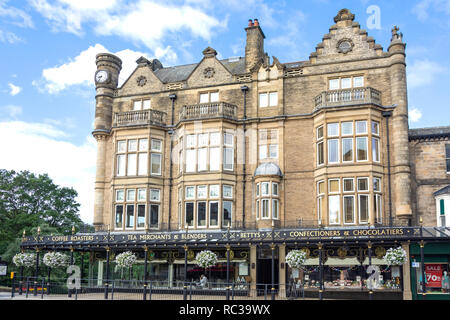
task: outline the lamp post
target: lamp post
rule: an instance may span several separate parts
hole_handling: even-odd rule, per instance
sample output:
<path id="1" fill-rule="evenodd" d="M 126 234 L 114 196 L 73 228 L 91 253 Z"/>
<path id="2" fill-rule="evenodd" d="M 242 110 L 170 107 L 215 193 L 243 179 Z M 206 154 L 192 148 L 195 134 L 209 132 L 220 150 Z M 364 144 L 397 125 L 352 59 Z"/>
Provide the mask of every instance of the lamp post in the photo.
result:
<path id="1" fill-rule="evenodd" d="M 186 242 L 184 246 L 185 255 L 184 256 L 185 260 L 184 263 L 184 278 L 183 295 L 183 299 L 186 300 L 187 300 L 187 268 L 188 252 L 188 248 L 187 244 L 188 238 L 188 230 L 189 226 L 187 224 L 186 227 Z"/>
<path id="2" fill-rule="evenodd" d="M 323 246 L 321 242 L 320 241 L 318 245 L 319 253 L 319 299 L 322 300 L 323 300 L 323 263 L 322 254 Z"/>
<path id="3" fill-rule="evenodd" d="M 230 275 L 229 271 L 230 265 L 230 247 L 229 243 L 230 231 L 230 223 L 228 220 L 227 239 L 228 242 L 226 246 L 227 254 L 227 263 L 226 282 L 226 300 L 229 300 L 230 296 Z"/>
<path id="4" fill-rule="evenodd" d="M 74 248 L 72 247 L 70 247 L 70 266 L 72 266 L 74 261 Z M 68 289 L 68 297 L 71 298 L 72 296 L 72 289 Z"/>
<path id="5" fill-rule="evenodd" d="M 421 216 L 419 221 L 420 223 L 420 235 L 422 239 L 421 239 L 420 243 L 420 247 L 421 267 L 421 272 L 422 278 L 421 285 L 422 291 L 421 296 L 422 294 L 422 300 L 426 299 L 425 298 L 426 292 L 426 277 L 424 263 L 424 249 L 425 243 L 422 237 L 423 237 L 423 220 Z"/>
<path id="6" fill-rule="evenodd" d="M 272 235 L 271 254 L 271 299 L 274 300 L 275 300 L 275 287 L 274 283 L 275 279 L 275 261 L 274 256 L 275 250 L 274 237 L 274 220 L 272 220 Z"/>
<path id="7" fill-rule="evenodd" d="M 370 240 L 368 243 L 368 248 L 369 266 L 369 267 L 371 271 L 372 259 L 372 244 Z M 373 291 L 372 284 L 370 284 L 369 291 L 369 300 L 373 300 Z"/>
<path id="8" fill-rule="evenodd" d="M 109 268 L 110 252 L 110 248 L 108 247 L 106 247 L 106 273 L 105 288 L 104 297 L 106 301 L 108 299 L 108 295 L 109 277 Z"/>
<path id="9" fill-rule="evenodd" d="M 34 296 L 37 296 L 37 284 L 39 268 L 39 254 L 40 250 L 37 246 L 36 249 L 36 264 L 35 273 L 34 290 Z M 39 226 L 37 229 L 37 236 L 39 240 L 41 230 Z"/>
<path id="10" fill-rule="evenodd" d="M 147 282 L 147 267 L 148 251 L 148 247 L 146 246 L 144 246 L 144 295 L 143 299 L 146 300 L 146 296 Z"/>

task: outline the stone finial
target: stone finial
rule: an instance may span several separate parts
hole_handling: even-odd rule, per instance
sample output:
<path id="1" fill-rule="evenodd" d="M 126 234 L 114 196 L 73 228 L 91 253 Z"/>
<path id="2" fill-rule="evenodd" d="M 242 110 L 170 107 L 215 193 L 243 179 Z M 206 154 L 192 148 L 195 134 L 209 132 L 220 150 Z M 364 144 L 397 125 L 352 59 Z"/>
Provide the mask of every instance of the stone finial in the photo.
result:
<path id="1" fill-rule="evenodd" d="M 217 54 L 216 50 L 210 47 L 208 47 L 202 52 L 205 57 L 215 57 Z"/>
<path id="2" fill-rule="evenodd" d="M 337 15 L 334 19 L 335 23 L 337 23 L 341 21 L 345 21 L 349 20 L 352 21 L 355 19 L 355 15 L 350 12 L 351 11 L 347 9 L 343 9 L 339 11 Z"/>
<path id="3" fill-rule="evenodd" d="M 402 41 L 403 39 L 403 34 L 400 32 L 399 34 L 400 28 L 398 26 L 394 26 L 392 29 L 392 35 L 391 42 L 397 40 Z"/>

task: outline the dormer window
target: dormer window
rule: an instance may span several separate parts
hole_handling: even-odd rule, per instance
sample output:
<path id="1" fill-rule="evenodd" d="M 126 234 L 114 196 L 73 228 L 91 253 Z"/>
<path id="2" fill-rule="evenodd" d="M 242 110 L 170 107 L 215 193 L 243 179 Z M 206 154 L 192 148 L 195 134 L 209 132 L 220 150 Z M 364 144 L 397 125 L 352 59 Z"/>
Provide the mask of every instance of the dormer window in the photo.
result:
<path id="1" fill-rule="evenodd" d="M 142 100 L 137 100 L 133 101 L 133 109 L 134 111 L 145 110 L 151 109 L 151 100 L 149 99 L 140 99 Z"/>

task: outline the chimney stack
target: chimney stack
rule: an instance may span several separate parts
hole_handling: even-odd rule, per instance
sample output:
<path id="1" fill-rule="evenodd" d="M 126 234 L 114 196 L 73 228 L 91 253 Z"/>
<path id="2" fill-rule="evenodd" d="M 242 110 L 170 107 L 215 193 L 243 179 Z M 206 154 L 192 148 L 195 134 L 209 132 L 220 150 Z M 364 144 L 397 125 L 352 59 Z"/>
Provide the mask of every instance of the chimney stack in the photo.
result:
<path id="1" fill-rule="evenodd" d="M 260 26 L 258 19 L 254 19 L 254 23 L 250 18 L 247 29 L 246 27 L 247 36 L 245 52 L 246 66 L 246 71 L 248 72 L 257 64 L 261 61 L 264 61 L 265 54 L 264 51 L 264 42 L 265 36 Z"/>

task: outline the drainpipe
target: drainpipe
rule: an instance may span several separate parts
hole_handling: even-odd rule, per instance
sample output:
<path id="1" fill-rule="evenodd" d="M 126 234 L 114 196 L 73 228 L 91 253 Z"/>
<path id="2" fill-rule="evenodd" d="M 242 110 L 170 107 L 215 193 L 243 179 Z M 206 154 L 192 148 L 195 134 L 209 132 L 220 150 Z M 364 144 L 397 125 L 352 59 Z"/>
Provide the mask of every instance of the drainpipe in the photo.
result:
<path id="1" fill-rule="evenodd" d="M 382 115 L 386 120 L 386 126 L 387 146 L 388 170 L 388 190 L 389 196 L 388 194 L 389 200 L 389 227 L 393 227 L 392 206 L 392 201 L 391 180 L 391 164 L 390 149 L 390 145 L 389 124 L 389 118 L 392 117 L 392 111 L 387 111 L 382 113 Z"/>
<path id="2" fill-rule="evenodd" d="M 243 220 L 243 224 L 242 226 L 244 230 L 245 228 L 245 210 L 246 200 L 245 202 L 246 196 L 245 197 L 246 187 L 246 130 L 247 110 L 247 105 L 246 101 L 247 93 L 249 89 L 248 86 L 242 86 L 241 89 L 244 94 L 244 116 L 243 129 L 244 133 L 243 142 L 243 198 L 243 214 L 242 212 Z"/>
<path id="3" fill-rule="evenodd" d="M 168 231 L 171 231 L 171 222 L 172 196 L 173 176 L 172 172 L 173 164 L 172 158 L 173 140 L 173 136 L 175 132 L 173 128 L 174 124 L 175 99 L 176 100 L 178 95 L 174 94 L 170 94 L 169 96 L 170 100 L 171 98 L 172 104 L 171 127 L 168 133 L 170 137 L 170 151 L 169 159 L 170 157 L 169 174 L 169 202 L 168 207 L 169 205 L 168 214 Z"/>

